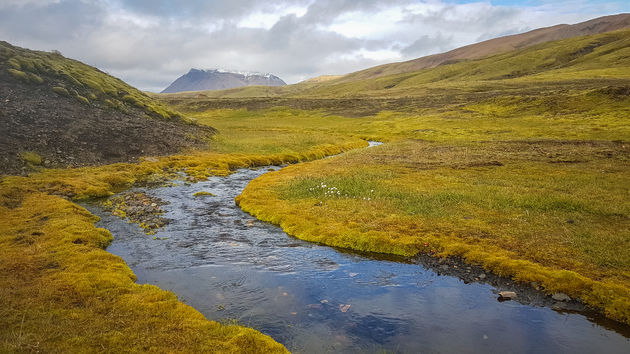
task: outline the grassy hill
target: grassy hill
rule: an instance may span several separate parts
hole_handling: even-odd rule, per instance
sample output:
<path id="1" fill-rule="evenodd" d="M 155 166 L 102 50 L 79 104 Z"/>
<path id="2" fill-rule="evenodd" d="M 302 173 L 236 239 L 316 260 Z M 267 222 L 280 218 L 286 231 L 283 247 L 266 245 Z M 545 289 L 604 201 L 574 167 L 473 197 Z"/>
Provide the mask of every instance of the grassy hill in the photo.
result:
<path id="1" fill-rule="evenodd" d="M 522 49 L 542 43 L 581 36 L 598 34 L 617 30 L 630 28 L 630 14 L 619 14 L 617 15 L 607 16 L 572 25 L 559 25 L 538 29 L 525 33 L 496 38 L 466 46 L 444 53 L 432 55 L 404 62 L 387 64 L 352 73 L 339 79 L 342 82 L 361 80 L 415 71 L 455 62 L 482 58 L 519 49 Z"/>
<path id="2" fill-rule="evenodd" d="M 214 132 L 212 128 L 196 126 L 160 103 L 120 80 L 78 61 L 66 58 L 60 54 L 27 50 L 0 41 L 0 96 L 2 103 L 0 110 L 0 133 L 3 137 L 0 146 L 1 173 L 25 173 L 41 167 L 58 167 L 90 165 L 135 160 L 142 155 L 161 155 L 174 153 L 187 148 L 207 148 L 207 140 Z M 172 134 L 165 135 L 167 130 Z"/>

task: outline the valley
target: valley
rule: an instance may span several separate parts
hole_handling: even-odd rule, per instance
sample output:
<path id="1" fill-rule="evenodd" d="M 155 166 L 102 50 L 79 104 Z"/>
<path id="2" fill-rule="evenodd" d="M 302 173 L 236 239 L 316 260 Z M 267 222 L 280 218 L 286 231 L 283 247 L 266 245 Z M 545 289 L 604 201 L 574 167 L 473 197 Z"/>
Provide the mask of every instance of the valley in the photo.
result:
<path id="1" fill-rule="evenodd" d="M 629 15 L 618 15 L 610 29 L 549 39 L 421 67 L 399 65 L 283 86 L 253 86 L 219 90 L 156 94 L 142 92 L 94 68 L 53 53 L 36 52 L 0 43 L 0 89 L 2 126 L 0 200 L 0 245 L 1 351 L 115 351 L 250 352 L 391 350 L 483 348 L 484 336 L 503 330 L 496 321 L 510 321 L 509 339 L 528 333 L 517 351 L 556 351 L 584 349 L 582 339 L 608 337 L 589 348 L 624 353 L 630 345 L 630 30 L 623 27 Z M 129 189 L 168 199 L 163 215 L 177 221 L 147 232 L 99 207 L 109 198 Z M 442 327 L 473 307 L 461 326 L 449 329 L 465 336 L 468 324 L 485 317 L 483 331 L 448 346 L 448 336 L 414 342 L 414 333 L 431 331 L 431 305 L 442 301 L 453 307 L 433 312 Z M 558 335 L 571 344 L 556 346 L 553 334 L 537 334 L 535 320 L 552 329 L 569 320 L 573 329 Z M 543 300 L 495 302 L 500 290 Z M 349 288 L 331 298 L 314 288 Z M 276 257 L 265 264 L 266 248 L 252 249 L 264 240 Z M 467 276 L 441 267 L 470 269 L 485 276 Z M 390 272 L 395 286 L 379 283 L 381 272 Z M 488 348 L 511 350 L 510 342 L 500 340 Z M 257 274 L 278 288 L 267 286 L 250 274 Z M 370 308 L 382 308 L 384 313 L 371 316 Z M 384 144 L 367 148 L 369 140 Z M 257 322 L 247 322 L 253 312 Z"/>

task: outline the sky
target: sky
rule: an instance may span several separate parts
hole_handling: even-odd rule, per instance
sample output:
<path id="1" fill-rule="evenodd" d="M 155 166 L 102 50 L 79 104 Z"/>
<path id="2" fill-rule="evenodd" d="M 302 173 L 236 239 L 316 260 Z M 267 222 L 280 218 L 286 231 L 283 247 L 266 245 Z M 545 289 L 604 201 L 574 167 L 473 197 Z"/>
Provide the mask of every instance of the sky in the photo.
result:
<path id="1" fill-rule="evenodd" d="M 595 1 L 577 0 L 469 0 L 202 0 L 0 0 L 0 39 L 25 48 L 48 51 L 57 50 L 67 57 L 77 59 L 113 75 L 142 90 L 158 92 L 192 68 L 203 69 L 219 68 L 233 70 L 273 73 L 290 84 L 321 75 L 343 74 L 386 63 L 402 61 L 442 52 L 484 40 L 562 23 L 576 23 L 606 15 L 630 12 L 630 0 Z"/>

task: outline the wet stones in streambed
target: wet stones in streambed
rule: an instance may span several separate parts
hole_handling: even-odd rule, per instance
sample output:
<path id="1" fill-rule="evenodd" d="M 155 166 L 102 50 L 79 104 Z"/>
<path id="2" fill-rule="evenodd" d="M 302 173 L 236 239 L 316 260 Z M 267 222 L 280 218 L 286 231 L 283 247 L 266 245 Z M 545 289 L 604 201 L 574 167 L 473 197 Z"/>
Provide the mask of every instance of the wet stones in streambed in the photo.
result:
<path id="1" fill-rule="evenodd" d="M 153 234 L 159 229 L 167 225 L 171 221 L 161 216 L 166 212 L 160 207 L 169 203 L 155 197 L 150 196 L 142 192 L 127 192 L 115 196 L 108 199 L 103 205 L 112 214 L 128 220 L 132 223 L 138 224 L 148 234 Z"/>
<path id="2" fill-rule="evenodd" d="M 493 293 L 497 294 L 497 300 L 501 302 L 511 300 L 525 305 L 549 307 L 556 310 L 571 311 L 575 311 L 580 312 L 589 310 L 584 304 L 577 299 L 573 299 L 562 293 L 547 294 L 538 282 L 527 283 L 520 283 L 516 282 L 510 278 L 498 276 L 478 266 L 468 264 L 458 257 L 439 258 L 428 254 L 419 254 L 409 259 L 414 263 L 419 264 L 427 268 L 432 270 L 439 275 L 455 276 L 465 283 L 479 283 L 488 284 L 494 287 Z"/>

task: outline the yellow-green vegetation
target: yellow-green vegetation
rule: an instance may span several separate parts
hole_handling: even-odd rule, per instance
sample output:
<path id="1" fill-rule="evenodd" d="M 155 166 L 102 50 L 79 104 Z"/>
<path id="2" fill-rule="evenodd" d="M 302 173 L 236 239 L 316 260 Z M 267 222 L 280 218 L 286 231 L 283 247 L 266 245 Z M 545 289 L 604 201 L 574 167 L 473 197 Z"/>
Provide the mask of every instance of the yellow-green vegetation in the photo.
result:
<path id="1" fill-rule="evenodd" d="M 68 97 L 70 95 L 67 89 L 63 87 L 57 86 L 53 87 L 52 86 L 52 91 L 60 95 Z"/>
<path id="2" fill-rule="evenodd" d="M 138 183 L 154 182 L 178 176 L 177 171 L 185 171 L 191 179 L 202 180 L 211 175 L 226 175 L 236 168 L 297 162 L 338 153 L 363 144 L 353 141 L 349 144 L 310 146 L 297 153 L 248 155 L 201 152 L 158 159 L 150 158 L 139 164 L 121 164 L 65 170 L 45 170 L 27 177 L 5 176 L 0 182 L 0 243 L 3 251 L 0 257 L 0 297 L 2 301 L 0 333 L 0 351 L 102 351 L 217 352 L 285 352 L 284 347 L 256 331 L 238 325 L 222 325 L 205 319 L 200 313 L 178 301 L 173 294 L 149 285 L 134 284 L 135 277 L 123 260 L 104 251 L 113 236 L 107 231 L 93 226 L 98 219 L 71 201 L 108 196 Z"/>
<path id="3" fill-rule="evenodd" d="M 0 41 L 0 69 L 6 70 L 17 79 L 36 84 L 48 84 L 55 93 L 67 96 L 61 89 L 72 92 L 78 101 L 85 104 L 89 103 L 87 96 L 91 98 L 92 103 L 124 111 L 131 107 L 139 109 L 151 117 L 163 119 L 177 118 L 182 119 L 180 115 L 140 91 L 113 77 L 95 68 L 74 60 L 63 57 L 61 54 L 29 50 L 13 46 L 5 42 Z"/>
<path id="4" fill-rule="evenodd" d="M 89 100 L 87 98 L 80 95 L 77 95 L 76 98 L 80 103 L 85 104 L 89 104 Z"/>
<path id="5" fill-rule="evenodd" d="M 40 155 L 35 152 L 29 151 L 25 152 L 21 152 L 20 156 L 24 161 L 31 165 L 41 165 L 42 161 L 42 159 Z"/>
<path id="6" fill-rule="evenodd" d="M 134 275 L 121 258 L 104 251 L 112 237 L 108 231 L 94 227 L 95 217 L 84 209 L 58 196 L 37 192 L 25 193 L 14 190 L 9 206 L 5 195 L 0 211 L 0 245 L 3 250 L 0 260 L 0 297 L 2 301 L 2 325 L 0 329 L 0 347 L 3 352 L 43 351 L 48 352 L 95 352 L 99 351 L 128 352 L 287 352 L 280 344 L 254 330 L 235 325 L 229 326 L 206 320 L 199 312 L 177 300 L 175 295 L 153 286 L 136 284 Z"/>
<path id="7" fill-rule="evenodd" d="M 200 191 L 195 193 L 192 195 L 196 197 L 205 196 L 216 196 L 216 195 L 210 192 L 206 191 Z"/>

